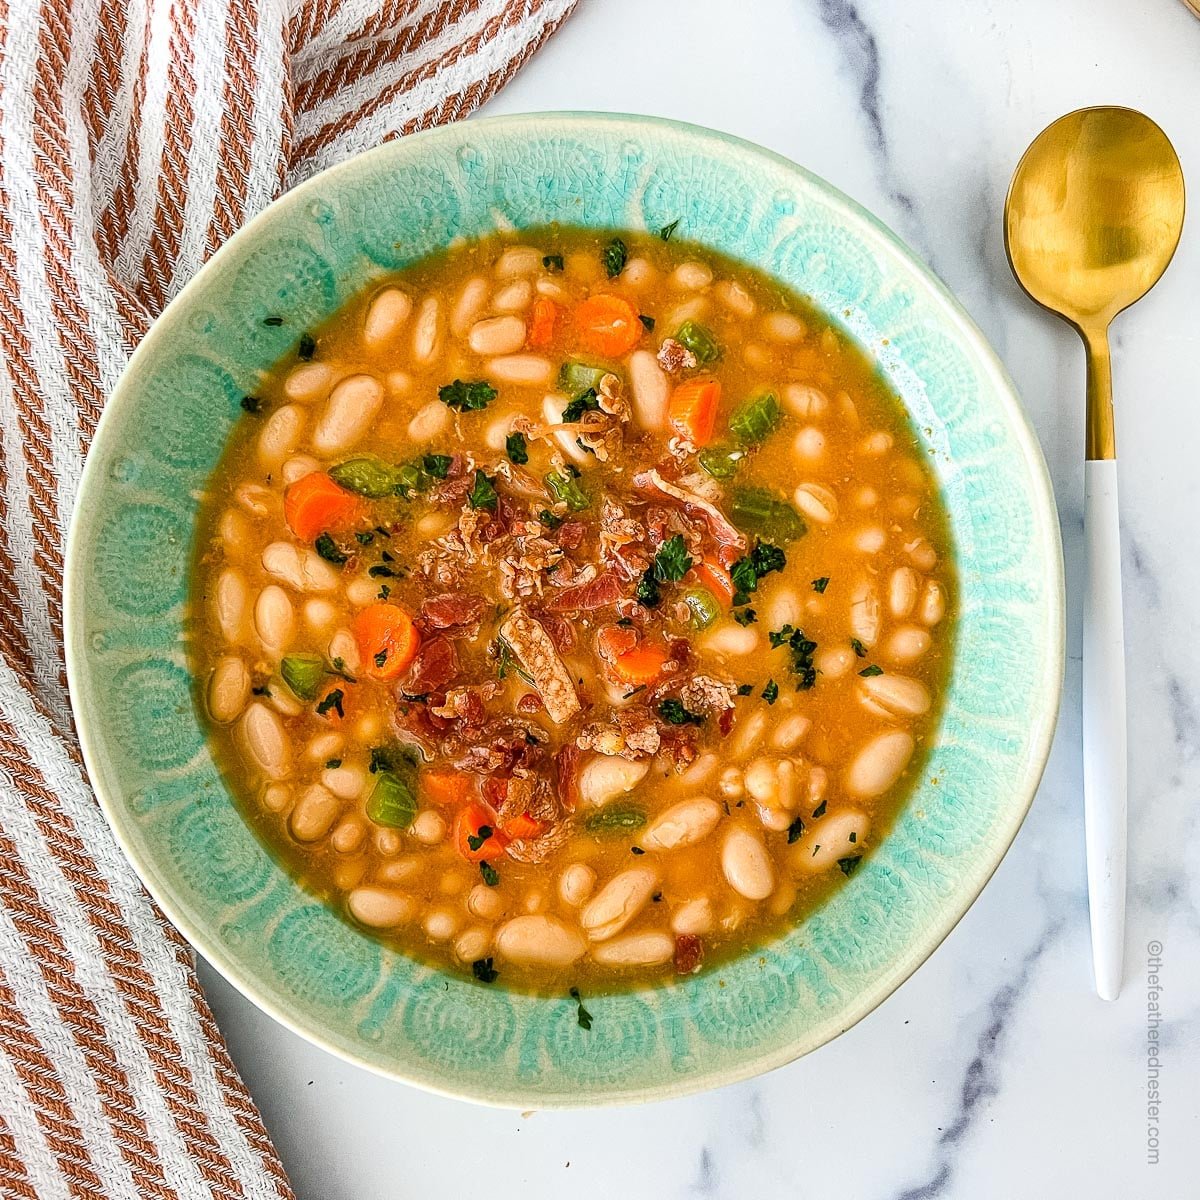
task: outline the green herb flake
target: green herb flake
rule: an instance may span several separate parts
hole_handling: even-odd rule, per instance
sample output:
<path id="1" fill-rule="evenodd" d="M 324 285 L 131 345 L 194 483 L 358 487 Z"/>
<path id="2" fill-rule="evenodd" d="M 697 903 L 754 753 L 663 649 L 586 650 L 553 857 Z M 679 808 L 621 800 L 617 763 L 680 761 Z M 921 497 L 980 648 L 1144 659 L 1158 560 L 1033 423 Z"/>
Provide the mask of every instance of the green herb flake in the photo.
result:
<path id="1" fill-rule="evenodd" d="M 569 992 L 571 999 L 575 1001 L 577 1008 L 577 1022 L 579 1027 L 587 1031 L 592 1028 L 593 1018 L 589 1011 L 584 1007 L 578 987 L 570 987 Z"/>
<path id="2" fill-rule="evenodd" d="M 240 404 L 241 408 L 248 413 L 253 414 L 257 414 L 261 412 L 262 406 L 262 398 L 252 395 L 244 395 L 241 399 Z"/>
<path id="3" fill-rule="evenodd" d="M 368 575 L 375 578 L 394 578 L 397 572 L 384 563 L 375 564 L 368 568 Z"/>
<path id="4" fill-rule="evenodd" d="M 392 761 L 391 752 L 383 747 L 372 747 L 370 754 L 369 771 L 373 774 L 391 769 Z"/>
<path id="5" fill-rule="evenodd" d="M 818 819 L 825 815 L 827 807 L 827 801 L 823 800 L 812 813 L 812 819 Z"/>
<path id="6" fill-rule="evenodd" d="M 341 565 L 348 561 L 349 555 L 341 551 L 328 532 L 324 532 L 315 539 L 314 547 L 317 553 L 322 559 L 335 565 Z"/>
<path id="7" fill-rule="evenodd" d="M 564 258 L 562 254 L 549 254 L 542 257 L 543 268 L 552 272 L 561 272 L 564 268 Z"/>
<path id="8" fill-rule="evenodd" d="M 798 841 L 803 834 L 804 830 L 804 824 L 802 818 L 797 818 L 787 827 L 787 843 L 790 845 Z"/>
<path id="9" fill-rule="evenodd" d="M 861 677 L 868 678 L 878 676 L 884 673 L 882 668 L 872 663 L 858 673 Z"/>
<path id="10" fill-rule="evenodd" d="M 826 576 L 813 580 L 811 585 L 814 592 L 821 594 L 825 593 L 830 581 L 830 577 Z"/>
<path id="11" fill-rule="evenodd" d="M 628 251 L 624 242 L 618 238 L 614 238 L 603 247 L 600 257 L 608 278 L 612 279 L 619 275 L 624 268 L 628 258 Z"/>
<path id="12" fill-rule="evenodd" d="M 526 465 L 529 461 L 527 442 L 523 434 L 519 432 L 512 432 L 506 438 L 506 453 L 511 462 L 517 465 Z"/>
<path id="13" fill-rule="evenodd" d="M 864 658 L 867 656 L 867 650 L 862 641 L 857 638 L 850 638 L 850 644 L 857 657 Z"/>
<path id="14" fill-rule="evenodd" d="M 743 697 L 751 695 L 754 689 L 754 685 L 750 684 L 743 684 L 738 686 L 737 691 L 737 695 Z"/>
<path id="15" fill-rule="evenodd" d="M 497 390 L 485 381 L 465 381 L 456 378 L 452 383 L 438 388 L 438 398 L 449 407 L 457 411 L 464 412 L 482 410 L 498 395 Z"/>
<path id="16" fill-rule="evenodd" d="M 739 609 L 733 613 L 733 618 L 736 623 L 742 627 L 746 627 L 757 622 L 758 618 L 756 610 L 748 607 L 744 607 Z"/>
<path id="17" fill-rule="evenodd" d="M 658 236 L 662 241 L 668 242 L 681 222 L 678 218 L 659 229 Z"/>
<path id="18" fill-rule="evenodd" d="M 789 649 L 792 660 L 792 668 L 797 678 L 797 690 L 809 690 L 815 685 L 817 672 L 813 660 L 814 653 L 817 648 L 817 643 L 807 637 L 802 630 L 797 629 L 786 623 L 781 629 L 769 632 L 768 638 L 771 649 L 785 646 Z"/>
<path id="19" fill-rule="evenodd" d="M 297 352 L 299 358 L 303 361 L 310 361 L 315 355 L 317 344 L 315 340 L 309 333 L 305 332 L 301 336 L 299 340 Z"/>
<path id="20" fill-rule="evenodd" d="M 641 856 L 645 854 L 644 849 L 638 846 L 631 846 L 630 851 L 633 855 L 637 856 Z"/>
<path id="21" fill-rule="evenodd" d="M 331 710 L 335 710 L 339 718 L 344 718 L 345 714 L 343 705 L 344 693 L 342 689 L 334 688 L 316 705 L 316 714 L 324 716 Z"/>
<path id="22" fill-rule="evenodd" d="M 550 530 L 557 530 L 564 522 L 565 518 L 558 516 L 547 509 L 543 509 L 538 514 L 538 520 Z"/>
<path id="23" fill-rule="evenodd" d="M 661 582 L 681 580 L 693 566 L 693 560 L 687 551 L 687 545 L 682 534 L 675 534 L 661 545 L 655 555 L 653 567 L 656 578 Z"/>
<path id="24" fill-rule="evenodd" d="M 342 760 L 339 758 L 331 758 L 325 762 L 325 768 L 331 770 L 340 768 L 342 764 Z"/>
<path id="25" fill-rule="evenodd" d="M 385 666 L 388 656 L 388 652 L 386 648 L 376 653 L 372 658 L 377 669 L 381 669 Z"/>
<path id="26" fill-rule="evenodd" d="M 494 832 L 493 828 L 488 825 L 484 824 L 479 827 L 477 834 L 468 835 L 467 841 L 470 849 L 475 852 L 479 851 L 485 843 L 493 836 Z"/>
<path id="27" fill-rule="evenodd" d="M 563 409 L 560 420 L 565 424 L 573 424 L 579 422 L 585 412 L 599 411 L 599 404 L 597 392 L 594 388 L 588 388 L 573 398 Z"/>
<path id="28" fill-rule="evenodd" d="M 644 314 L 638 313 L 638 319 L 647 332 L 653 331 L 656 322 L 654 317 Z"/>
<path id="29" fill-rule="evenodd" d="M 664 699 L 658 706 L 657 711 L 660 718 L 669 724 L 678 726 L 687 725 L 701 725 L 704 721 L 704 716 L 690 711 L 677 699 Z"/>
<path id="30" fill-rule="evenodd" d="M 453 461 L 453 456 L 442 454 L 429 454 L 422 457 L 421 464 L 423 471 L 432 478 L 439 480 L 446 480 Z"/>
<path id="31" fill-rule="evenodd" d="M 369 546 L 374 540 L 374 533 L 367 531 L 360 531 L 355 534 L 355 541 L 361 546 Z"/>
<path id="32" fill-rule="evenodd" d="M 861 860 L 862 855 L 856 855 L 843 858 L 837 860 L 837 864 L 845 876 L 849 877 L 857 868 Z"/>
<path id="33" fill-rule="evenodd" d="M 468 497 L 468 502 L 473 509 L 486 509 L 490 511 L 495 511 L 498 504 L 498 494 L 495 488 L 493 479 L 488 477 L 482 470 L 476 469 L 473 487 Z"/>
<path id="34" fill-rule="evenodd" d="M 382 584 L 376 598 L 381 601 L 385 601 L 390 597 L 391 589 L 388 584 Z"/>
<path id="35" fill-rule="evenodd" d="M 472 971 L 475 978 L 481 983 L 490 984 L 498 978 L 499 973 L 494 967 L 494 960 L 491 956 L 483 959 L 477 960 L 472 963 Z"/>
<path id="36" fill-rule="evenodd" d="M 766 701 L 768 705 L 774 705 L 779 696 L 779 687 L 772 677 L 765 686 L 761 694 L 762 698 Z"/>
<path id="37" fill-rule="evenodd" d="M 481 877 L 486 885 L 493 888 L 499 885 L 500 881 L 500 876 L 494 867 L 486 861 L 479 864 Z"/>

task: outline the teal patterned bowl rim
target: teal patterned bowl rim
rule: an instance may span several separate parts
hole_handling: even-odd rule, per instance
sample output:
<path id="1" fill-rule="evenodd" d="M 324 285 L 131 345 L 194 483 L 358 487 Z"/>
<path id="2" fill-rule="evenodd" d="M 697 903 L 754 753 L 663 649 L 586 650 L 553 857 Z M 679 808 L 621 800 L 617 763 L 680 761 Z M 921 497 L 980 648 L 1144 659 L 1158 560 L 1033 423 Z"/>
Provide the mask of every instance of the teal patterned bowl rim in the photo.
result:
<path id="1" fill-rule="evenodd" d="M 88 772 L 115 834 L 152 896 L 197 950 L 254 1003 L 310 1041 L 366 1068 L 445 1094 L 519 1108 L 564 1107 L 665 1098 L 746 1078 L 791 1061 L 848 1029 L 902 983 L 953 928 L 998 865 L 1028 810 L 1049 751 L 1063 679 L 1063 577 L 1058 525 L 1044 459 L 1009 378 L 978 329 L 946 289 L 887 228 L 835 189 L 786 159 L 728 135 L 665 120 L 627 115 L 559 113 L 479 119 L 394 141 L 316 176 L 281 198 L 231 239 L 167 308 L 135 352 L 102 417 L 80 485 L 68 548 L 65 613 L 69 686 Z M 199 496 L 247 392 L 297 335 L 375 277 L 466 235 L 549 223 L 655 229 L 679 217 L 688 236 L 772 273 L 811 298 L 872 353 L 905 400 L 947 500 L 961 579 L 956 664 L 936 742 L 894 830 L 831 900 L 797 928 L 722 968 L 663 987 L 589 999 L 594 1027 L 582 1031 L 569 998 L 537 998 L 465 981 L 403 957 L 350 927 L 289 879 L 239 816 L 202 740 L 185 653 L 188 572 Z M 273 312 L 289 315 L 283 329 L 261 324 Z"/>

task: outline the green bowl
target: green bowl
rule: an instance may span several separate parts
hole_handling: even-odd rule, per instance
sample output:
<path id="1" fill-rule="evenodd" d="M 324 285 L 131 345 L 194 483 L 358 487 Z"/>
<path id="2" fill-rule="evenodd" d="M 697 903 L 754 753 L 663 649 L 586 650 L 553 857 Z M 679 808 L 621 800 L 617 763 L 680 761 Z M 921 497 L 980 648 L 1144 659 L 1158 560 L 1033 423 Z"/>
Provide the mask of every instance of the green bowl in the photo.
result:
<path id="1" fill-rule="evenodd" d="M 1063 677 L 1063 576 L 1057 519 L 1042 454 L 1006 373 L 979 331 L 942 285 L 884 226 L 821 180 L 762 148 L 708 130 L 632 115 L 540 114 L 472 121 L 397 140 L 319 175 L 280 199 L 232 239 L 167 308 L 138 349 L 106 408 L 86 464 L 71 531 L 66 578 L 67 659 L 73 705 L 90 777 L 121 845 L 151 893 L 196 949 L 253 1002 L 310 1041 L 367 1068 L 438 1092 L 524 1109 L 665 1098 L 742 1079 L 786 1063 L 836 1037 L 880 1003 L 932 952 L 974 900 L 1002 858 L 1029 807 L 1049 750 Z M 655 229 L 679 217 L 688 236 L 769 272 L 807 296 L 872 353 L 905 402 L 940 481 L 957 547 L 961 605 L 954 672 L 935 746 L 892 833 L 821 909 L 758 952 L 670 986 L 589 999 L 593 1028 L 580 1029 L 574 1003 L 481 986 L 406 958 L 354 929 L 290 879 L 243 821 L 204 741 L 183 644 L 198 498 L 239 414 L 239 399 L 288 348 L 296 328 L 318 323 L 382 272 L 406 266 L 458 237 L 551 223 Z M 287 328 L 265 327 L 262 317 L 286 312 Z"/>

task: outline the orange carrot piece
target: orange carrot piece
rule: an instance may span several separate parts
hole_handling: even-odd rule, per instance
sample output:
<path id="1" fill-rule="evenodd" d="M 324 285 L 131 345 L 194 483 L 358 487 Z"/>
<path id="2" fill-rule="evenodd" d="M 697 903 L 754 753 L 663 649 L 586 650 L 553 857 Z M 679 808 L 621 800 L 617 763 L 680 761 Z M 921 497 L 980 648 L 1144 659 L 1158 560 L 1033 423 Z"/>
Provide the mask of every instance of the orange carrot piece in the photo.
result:
<path id="1" fill-rule="evenodd" d="M 455 818 L 453 830 L 454 844 L 461 856 L 472 862 L 492 861 L 504 856 L 509 839 L 498 827 L 497 818 L 481 803 L 472 803 L 461 809 Z M 482 832 L 486 828 L 492 832 L 483 837 Z M 472 837 L 476 842 L 475 846 L 471 842 Z"/>
<path id="2" fill-rule="evenodd" d="M 677 386 L 670 396 L 668 412 L 669 421 L 674 431 L 698 447 L 705 446 L 712 440 L 721 393 L 721 382 L 711 377 L 696 377 Z"/>
<path id="3" fill-rule="evenodd" d="M 641 338 L 643 328 L 635 308 L 622 297 L 607 293 L 590 296 L 582 302 L 574 310 L 574 320 L 582 347 L 589 352 L 611 358 L 621 357 L 633 349 Z"/>
<path id="4" fill-rule="evenodd" d="M 561 310 L 560 306 L 547 297 L 538 297 L 533 304 L 527 340 L 528 347 L 532 349 L 540 349 L 548 347 L 553 342 L 554 336 Z"/>
<path id="5" fill-rule="evenodd" d="M 693 566 L 691 573 L 699 584 L 708 589 L 726 610 L 731 606 L 734 593 L 732 582 L 728 572 L 717 563 L 702 561 Z"/>
<path id="6" fill-rule="evenodd" d="M 547 827 L 543 822 L 531 816 L 527 811 L 515 816 L 504 823 L 502 827 L 504 835 L 510 839 L 526 839 L 538 837 Z"/>
<path id="7" fill-rule="evenodd" d="M 596 636 L 596 647 L 599 654 L 606 662 L 611 663 L 619 657 L 635 648 L 639 640 L 639 633 L 634 628 L 610 625 L 601 629 Z"/>
<path id="8" fill-rule="evenodd" d="M 647 685 L 657 678 L 668 656 L 663 648 L 652 644 L 644 643 L 620 655 L 609 665 L 608 673 L 618 682 L 635 686 Z"/>
<path id="9" fill-rule="evenodd" d="M 314 541 L 321 533 L 346 526 L 356 520 L 362 510 L 361 502 L 355 494 L 343 488 L 324 472 L 311 472 L 286 488 L 284 500 L 284 513 L 287 524 L 295 535 L 305 541 Z"/>
<path id="10" fill-rule="evenodd" d="M 422 797 L 441 807 L 455 807 L 473 798 L 477 789 L 477 781 L 475 777 L 464 772 L 449 769 L 441 770 L 426 769 L 421 772 L 418 779 L 418 789 Z"/>
<path id="11" fill-rule="evenodd" d="M 351 630 L 358 645 L 363 672 L 377 679 L 389 679 L 399 675 L 411 662 L 419 649 L 420 637 L 409 614 L 397 605 L 383 602 L 369 605 L 358 612 L 352 621 Z"/>

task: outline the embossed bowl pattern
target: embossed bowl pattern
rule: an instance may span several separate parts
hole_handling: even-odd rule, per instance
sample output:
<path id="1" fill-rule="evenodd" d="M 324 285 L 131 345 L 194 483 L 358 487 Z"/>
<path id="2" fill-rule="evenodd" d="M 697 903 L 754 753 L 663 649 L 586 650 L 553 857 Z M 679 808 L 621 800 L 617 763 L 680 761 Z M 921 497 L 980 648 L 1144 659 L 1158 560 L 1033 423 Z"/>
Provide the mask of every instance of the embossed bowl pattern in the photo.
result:
<path id="1" fill-rule="evenodd" d="M 1057 521 L 1041 452 L 1005 373 L 984 339 L 941 284 L 878 222 L 820 180 L 763 149 L 710 131 L 636 116 L 568 114 L 481 119 L 392 142 L 318 176 L 283 197 L 230 241 L 169 306 L 134 355 L 104 414 L 87 462 L 72 529 L 67 575 L 68 676 L 90 776 L 116 834 L 150 891 L 197 949 L 253 1001 L 307 1038 L 359 1064 L 433 1090 L 509 1106 L 548 1107 L 652 1099 L 727 1083 L 783 1064 L 838 1035 L 879 1003 L 929 955 L 978 894 L 1020 826 L 1044 766 L 1058 705 L 1063 663 L 1063 584 Z M 663 987 L 588 999 L 594 1026 L 584 1032 L 568 997 L 540 998 L 479 985 L 412 961 L 352 928 L 288 877 L 242 819 L 208 750 L 195 710 L 184 641 L 189 618 L 189 567 L 198 501 L 247 394 L 303 326 L 319 322 L 380 273 L 413 262 L 457 237 L 559 221 L 596 227 L 656 228 L 679 217 L 688 236 L 768 271 L 809 297 L 872 353 L 909 408 L 949 506 L 961 582 L 956 665 L 936 745 L 894 830 L 834 897 L 799 927 L 725 967 Z M 262 324 L 274 313 L 288 314 L 283 329 Z"/>

